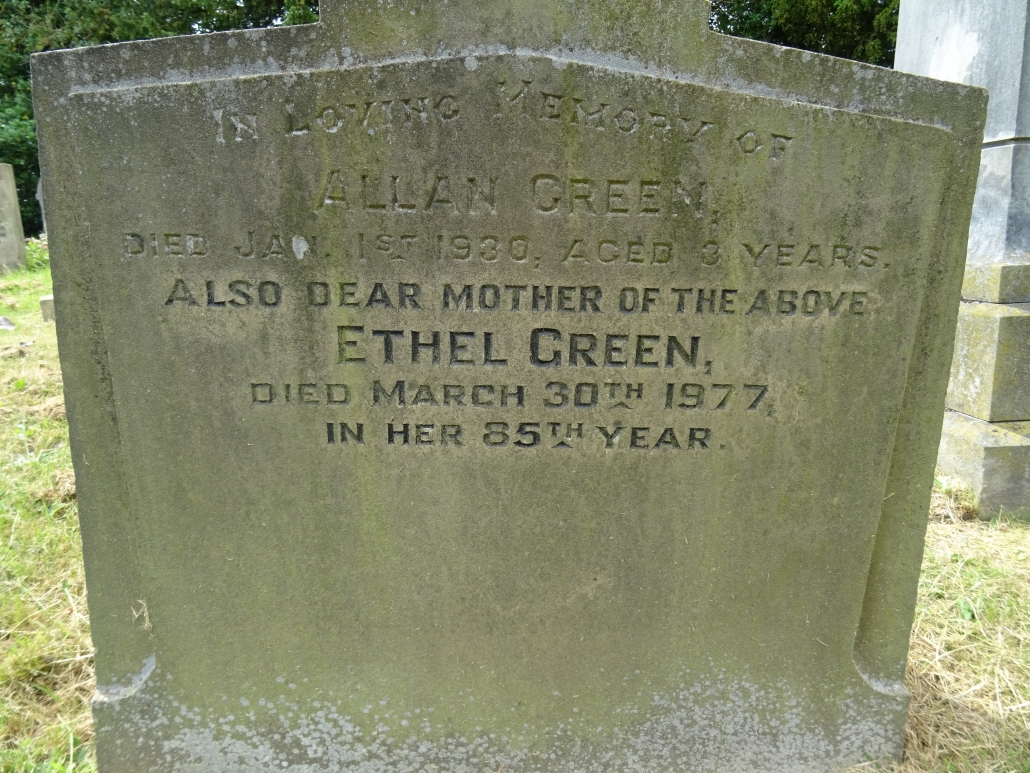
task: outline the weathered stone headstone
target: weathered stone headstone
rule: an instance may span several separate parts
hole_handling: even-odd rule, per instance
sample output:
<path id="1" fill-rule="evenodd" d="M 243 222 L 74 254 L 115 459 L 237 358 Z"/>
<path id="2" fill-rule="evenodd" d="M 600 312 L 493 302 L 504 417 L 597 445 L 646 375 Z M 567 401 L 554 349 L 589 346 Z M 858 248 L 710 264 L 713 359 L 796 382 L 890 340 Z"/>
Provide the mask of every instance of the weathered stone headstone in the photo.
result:
<path id="1" fill-rule="evenodd" d="M 46 295 L 40 298 L 40 304 L 41 314 L 43 321 L 55 321 L 54 300 L 53 295 Z"/>
<path id="2" fill-rule="evenodd" d="M 971 226 L 952 370 L 938 464 L 941 473 L 970 485 L 984 517 L 992 517 L 1002 510 L 1030 516 L 1030 342 L 1030 150 L 1028 144 L 1030 93 L 1025 71 L 1030 5 L 1024 0 L 1007 0 L 986 4 L 969 0 L 905 0 L 901 7 L 896 64 L 898 70 L 989 88 L 990 100 Z"/>
<path id="3" fill-rule="evenodd" d="M 40 210 L 44 234 L 46 231 L 45 212 L 44 210 L 42 192 L 42 181 L 40 178 L 37 182 L 35 197 L 38 203 Z"/>
<path id="4" fill-rule="evenodd" d="M 49 53 L 32 60 L 65 384 L 77 475 L 98 683 L 94 706 L 100 772 L 141 771 L 815 771 L 899 751 L 909 697 L 902 684 L 985 107 L 983 91 L 711 34 L 703 2 L 322 3 L 322 24 Z"/>
<path id="5" fill-rule="evenodd" d="M 0 272 L 26 266 L 26 257 L 24 237 L 12 165 L 0 163 Z"/>

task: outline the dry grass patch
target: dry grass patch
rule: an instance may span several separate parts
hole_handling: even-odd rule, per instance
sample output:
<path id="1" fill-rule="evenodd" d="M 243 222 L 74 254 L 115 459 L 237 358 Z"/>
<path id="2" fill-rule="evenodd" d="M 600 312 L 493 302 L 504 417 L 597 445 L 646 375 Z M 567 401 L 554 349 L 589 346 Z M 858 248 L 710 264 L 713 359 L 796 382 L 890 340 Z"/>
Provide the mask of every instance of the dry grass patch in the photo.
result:
<path id="1" fill-rule="evenodd" d="M 946 480 L 938 480 L 933 493 L 906 683 L 913 695 L 903 763 L 888 766 L 871 764 L 850 769 L 856 771 L 880 770 L 890 773 L 1030 773 L 1030 524 L 1004 519 L 987 522 L 978 520 L 970 492 Z"/>
<path id="2" fill-rule="evenodd" d="M 913 632 L 908 681 L 914 697 L 906 750 L 908 759 L 920 765 L 910 770 L 936 769 L 985 773 L 1027 773 L 1030 769 L 1030 529 L 1027 524 L 1002 520 L 987 523 L 974 520 L 951 520 L 966 508 L 960 491 L 956 507 L 937 507 L 929 525 L 916 623 Z"/>
<path id="3" fill-rule="evenodd" d="M 15 330 L 0 330 L 0 770 L 4 773 L 62 773 L 91 770 L 91 722 L 87 702 L 93 690 L 92 649 L 89 637 L 72 473 L 53 323 L 43 323 L 38 306 L 39 297 L 49 292 L 49 276 L 44 269 L 0 277 L 3 312 L 15 325 Z"/>

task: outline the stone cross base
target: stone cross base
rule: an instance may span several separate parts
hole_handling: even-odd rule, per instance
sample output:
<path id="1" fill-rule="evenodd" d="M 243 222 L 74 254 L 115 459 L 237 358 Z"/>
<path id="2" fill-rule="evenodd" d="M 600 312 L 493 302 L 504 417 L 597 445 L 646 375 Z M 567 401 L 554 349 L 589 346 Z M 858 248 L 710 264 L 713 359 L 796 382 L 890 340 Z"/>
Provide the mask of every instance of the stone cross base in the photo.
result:
<path id="1" fill-rule="evenodd" d="M 938 472 L 971 487 L 983 518 L 1004 512 L 1030 518 L 1030 301 L 1030 264 L 972 264 L 966 269 L 955 343 L 955 351 L 946 405 L 947 409 L 938 460 Z"/>
<path id="2" fill-rule="evenodd" d="M 1030 97 L 1025 71 L 1030 12 L 1027 0 L 1001 0 L 987 4 L 974 0 L 904 0 L 901 5 L 895 68 L 902 71 L 989 88 L 990 100 L 971 226 L 947 408 L 938 462 L 938 472 L 972 486 L 983 517 L 993 517 L 1002 511 L 1030 513 L 1030 436 L 1025 428 L 1030 420 L 1030 209 L 1030 124 L 1026 110 Z"/>
<path id="3" fill-rule="evenodd" d="M 938 469 L 941 474 L 971 486 L 982 516 L 993 516 L 1003 512 L 1030 519 L 1030 509 L 1027 505 L 1030 500 L 1030 421 L 1010 422 L 988 422 L 956 412 L 947 412 L 945 416 L 942 438 L 938 459 Z"/>

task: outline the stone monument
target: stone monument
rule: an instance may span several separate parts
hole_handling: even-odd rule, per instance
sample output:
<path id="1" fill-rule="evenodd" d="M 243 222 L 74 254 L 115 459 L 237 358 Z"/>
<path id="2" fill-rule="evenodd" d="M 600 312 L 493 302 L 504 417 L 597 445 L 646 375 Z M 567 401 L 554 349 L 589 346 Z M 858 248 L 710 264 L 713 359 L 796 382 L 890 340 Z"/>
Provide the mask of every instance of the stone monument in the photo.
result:
<path id="1" fill-rule="evenodd" d="M 55 321 L 54 300 L 52 294 L 40 297 L 40 308 L 43 321 Z"/>
<path id="2" fill-rule="evenodd" d="M 44 235 L 46 232 L 45 213 L 43 205 L 42 188 L 42 182 L 40 178 L 37 182 L 35 197 L 39 206 L 42 220 L 43 231 Z"/>
<path id="3" fill-rule="evenodd" d="M 902 684 L 985 111 L 984 91 L 710 33 L 704 1 L 401 0 L 391 3 L 323 2 L 320 24 L 61 51 L 32 59 L 62 364 L 75 460 L 98 682 L 94 705 L 100 773 L 323 771 L 820 771 L 900 751 L 909 697 Z"/>
<path id="4" fill-rule="evenodd" d="M 896 62 L 898 70 L 989 88 L 990 101 L 971 227 L 956 339 L 938 467 L 942 473 L 970 485 L 985 518 L 1004 510 L 1030 516 L 1030 208 L 1030 119 L 1023 108 L 1030 106 L 1030 86 L 1026 64 L 1030 17 L 1026 0 L 1003 0 L 986 4 L 969 0 L 904 0 L 901 6 Z"/>
<path id="5" fill-rule="evenodd" d="M 12 165 L 0 163 L 0 273 L 25 266 L 26 262 L 25 242 Z"/>

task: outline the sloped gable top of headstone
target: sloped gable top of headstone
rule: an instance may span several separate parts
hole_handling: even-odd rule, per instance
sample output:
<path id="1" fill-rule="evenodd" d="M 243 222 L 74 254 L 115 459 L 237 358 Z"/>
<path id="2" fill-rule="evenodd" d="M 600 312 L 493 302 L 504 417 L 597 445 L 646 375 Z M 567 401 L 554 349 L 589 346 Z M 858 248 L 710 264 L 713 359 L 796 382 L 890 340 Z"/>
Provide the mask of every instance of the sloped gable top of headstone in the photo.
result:
<path id="1" fill-rule="evenodd" d="M 348 3 L 337 0 L 322 0 L 320 24 L 248 30 L 74 49 L 34 57 L 37 89 L 75 92 L 296 72 L 388 62 L 461 57 L 471 54 L 534 54 L 575 61 L 579 55 L 595 65 L 633 72 L 638 71 L 771 97 L 891 117 L 953 129 L 970 115 L 947 104 L 959 93 L 969 99 L 971 89 L 906 74 L 884 75 L 882 68 L 714 33 L 707 27 L 711 8 L 706 0 L 682 0 L 672 3 L 600 2 L 589 0 L 537 0 L 507 4 L 460 0 L 433 2 Z M 61 67 L 46 70 L 47 59 Z"/>

